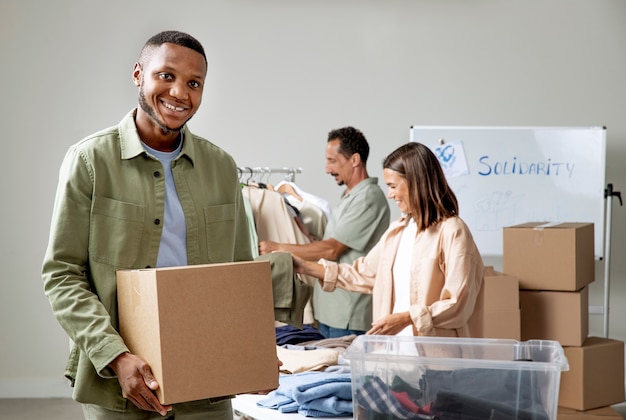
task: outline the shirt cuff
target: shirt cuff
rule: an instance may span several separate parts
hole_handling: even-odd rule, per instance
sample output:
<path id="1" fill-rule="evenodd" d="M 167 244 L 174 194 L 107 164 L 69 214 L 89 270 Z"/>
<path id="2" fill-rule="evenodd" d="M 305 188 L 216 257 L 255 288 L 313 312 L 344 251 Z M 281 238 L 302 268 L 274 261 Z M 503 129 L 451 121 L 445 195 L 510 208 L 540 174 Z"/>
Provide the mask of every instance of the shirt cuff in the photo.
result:
<path id="1" fill-rule="evenodd" d="M 435 336 L 435 329 L 433 325 L 433 321 L 430 312 L 426 306 L 422 305 L 415 305 L 410 307 L 410 312 L 411 318 L 417 330 L 419 336 Z"/>
<path id="2" fill-rule="evenodd" d="M 321 259 L 317 262 L 324 267 L 324 277 L 323 282 L 322 289 L 327 292 L 333 292 L 336 288 L 337 279 L 338 275 L 338 264 L 335 262 L 323 259 Z"/>

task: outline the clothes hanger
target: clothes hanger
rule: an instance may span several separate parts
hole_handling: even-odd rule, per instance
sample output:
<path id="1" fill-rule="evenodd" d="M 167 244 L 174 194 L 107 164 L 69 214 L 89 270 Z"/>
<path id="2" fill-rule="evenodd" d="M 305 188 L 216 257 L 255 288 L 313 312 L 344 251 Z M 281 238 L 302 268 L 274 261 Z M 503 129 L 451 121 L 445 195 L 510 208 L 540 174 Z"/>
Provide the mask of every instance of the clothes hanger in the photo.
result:
<path id="1" fill-rule="evenodd" d="M 252 168 L 250 167 L 245 167 L 245 169 L 249 171 L 249 175 L 245 183 L 246 185 L 250 185 L 250 182 L 254 174 L 254 172 Z"/>
<path id="2" fill-rule="evenodd" d="M 278 187 L 277 191 L 283 194 L 288 194 L 294 197 L 299 201 L 302 202 L 303 198 L 298 194 L 290 183 L 283 183 Z"/>

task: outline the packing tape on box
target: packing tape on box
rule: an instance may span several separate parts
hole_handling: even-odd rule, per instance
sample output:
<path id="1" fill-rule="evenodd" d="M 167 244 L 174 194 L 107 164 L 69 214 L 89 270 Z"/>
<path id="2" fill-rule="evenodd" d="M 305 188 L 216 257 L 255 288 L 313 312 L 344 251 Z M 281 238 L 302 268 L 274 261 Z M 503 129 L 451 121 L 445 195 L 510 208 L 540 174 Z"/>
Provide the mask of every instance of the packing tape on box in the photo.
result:
<path id="1" fill-rule="evenodd" d="M 533 242 L 538 246 L 543 246 L 544 240 L 543 230 L 546 228 L 557 226 L 561 224 L 560 222 L 549 222 L 534 227 L 533 229 L 534 233 L 533 238 Z"/>
<path id="2" fill-rule="evenodd" d="M 548 222 L 534 227 L 533 229 L 536 230 L 541 230 L 545 228 L 561 225 L 561 222 Z"/>

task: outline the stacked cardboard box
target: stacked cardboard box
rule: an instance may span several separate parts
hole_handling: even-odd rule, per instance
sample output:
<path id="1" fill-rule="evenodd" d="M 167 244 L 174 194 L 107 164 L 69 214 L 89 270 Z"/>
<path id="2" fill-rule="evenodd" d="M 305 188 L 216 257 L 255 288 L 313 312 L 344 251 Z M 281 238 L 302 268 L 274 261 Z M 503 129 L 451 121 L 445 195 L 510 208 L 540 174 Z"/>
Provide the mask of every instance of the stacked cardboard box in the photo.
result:
<path id="1" fill-rule="evenodd" d="M 559 405 L 565 407 L 577 410 L 587 410 L 624 402 L 624 343 L 618 340 L 596 337 L 589 337 L 581 347 L 572 346 L 563 348 L 568 361 L 570 370 L 562 373 L 559 397 Z"/>
<path id="2" fill-rule="evenodd" d="M 517 278 L 495 270 L 492 266 L 485 267 L 483 287 L 476 303 L 476 313 L 480 315 L 470 319 L 470 330 L 473 337 L 490 338 L 504 338 L 521 340 L 520 306 L 519 293 L 519 282 Z"/>
<path id="3" fill-rule="evenodd" d="M 503 272 L 519 278 L 521 317 L 521 340 L 542 339 L 559 341 L 562 346 L 581 346 L 588 335 L 588 284 L 594 280 L 594 239 L 593 224 L 585 223 L 561 223 L 557 224 L 535 223 L 528 223 L 504 228 L 503 255 Z"/>
<path id="4" fill-rule="evenodd" d="M 574 413 L 558 414 L 564 418 L 575 414 L 586 418 L 593 415 L 587 411 L 624 402 L 624 342 L 589 336 L 588 307 L 588 285 L 594 281 L 595 271 L 594 246 L 594 227 L 592 223 L 540 223 L 523 224 L 504 228 L 503 245 L 503 272 L 519 278 L 521 317 L 521 340 L 540 339 L 559 341 L 564 348 L 570 370 L 562 373 L 559 396 L 559 406 L 565 409 L 579 410 Z"/>
<path id="5" fill-rule="evenodd" d="M 622 420 L 624 419 L 620 413 L 611 407 L 604 407 L 597 409 L 593 409 L 585 411 L 579 411 L 562 407 L 558 407 L 557 420 Z"/>

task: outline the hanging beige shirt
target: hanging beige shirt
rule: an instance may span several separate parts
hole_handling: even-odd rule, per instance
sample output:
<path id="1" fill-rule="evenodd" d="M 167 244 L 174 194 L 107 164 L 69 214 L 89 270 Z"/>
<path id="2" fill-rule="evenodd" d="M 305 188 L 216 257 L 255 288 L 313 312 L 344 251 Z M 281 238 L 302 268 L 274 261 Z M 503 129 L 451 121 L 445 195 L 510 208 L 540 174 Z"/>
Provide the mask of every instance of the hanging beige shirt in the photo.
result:
<path id="1" fill-rule="evenodd" d="M 416 235 L 414 244 L 410 283 L 410 313 L 414 328 L 414 335 L 448 336 L 469 337 L 468 321 L 474 312 L 477 297 L 482 287 L 483 271 L 483 263 L 470 231 L 464 222 L 458 217 L 451 217 Z M 392 313 L 394 305 L 393 277 L 392 270 L 402 232 L 407 223 L 407 218 L 402 218 L 392 224 L 376 245 L 366 256 L 359 258 L 352 264 L 339 264 L 323 259 L 319 261 L 325 268 L 324 284 L 323 290 L 331 292 L 337 287 L 363 293 L 373 293 L 373 317 L 374 321 Z"/>

